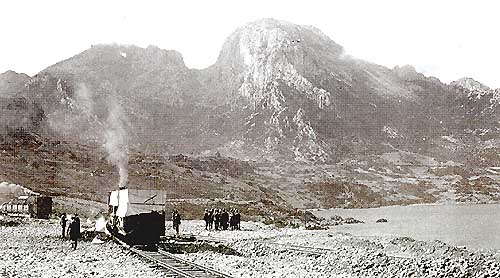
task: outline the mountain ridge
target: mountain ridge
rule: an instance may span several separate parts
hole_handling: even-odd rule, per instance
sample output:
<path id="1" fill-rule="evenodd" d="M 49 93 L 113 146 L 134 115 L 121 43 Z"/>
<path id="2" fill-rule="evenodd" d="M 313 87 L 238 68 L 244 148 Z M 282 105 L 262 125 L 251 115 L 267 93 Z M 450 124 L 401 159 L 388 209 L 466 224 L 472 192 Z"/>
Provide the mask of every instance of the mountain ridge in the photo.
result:
<path id="1" fill-rule="evenodd" d="M 340 205 L 372 205 L 463 200 L 477 196 L 481 201 L 499 199 L 498 181 L 500 176 L 487 174 L 500 161 L 494 150 L 500 150 L 500 141 L 495 139 L 500 133 L 498 103 L 499 89 L 493 90 L 472 79 L 461 79 L 446 85 L 434 77 L 427 77 L 410 66 L 397 66 L 391 69 L 345 55 L 344 49 L 316 28 L 272 19 L 264 19 L 247 24 L 235 30 L 224 43 L 216 63 L 202 70 L 187 68 L 180 53 L 152 47 L 145 48 L 115 45 L 99 45 L 49 67 L 27 81 L 17 95 L 41 107 L 44 115 L 39 117 L 28 111 L 21 113 L 37 123 L 27 126 L 34 133 L 39 126 L 51 131 L 54 138 L 101 147 L 105 145 L 110 113 L 116 105 L 120 106 L 131 154 L 137 152 L 153 155 L 189 154 L 200 157 L 217 155 L 251 162 L 259 174 L 249 181 L 277 191 L 274 196 L 296 206 L 330 206 L 333 199 Z M 488 181 L 473 187 L 475 176 L 488 177 Z"/>

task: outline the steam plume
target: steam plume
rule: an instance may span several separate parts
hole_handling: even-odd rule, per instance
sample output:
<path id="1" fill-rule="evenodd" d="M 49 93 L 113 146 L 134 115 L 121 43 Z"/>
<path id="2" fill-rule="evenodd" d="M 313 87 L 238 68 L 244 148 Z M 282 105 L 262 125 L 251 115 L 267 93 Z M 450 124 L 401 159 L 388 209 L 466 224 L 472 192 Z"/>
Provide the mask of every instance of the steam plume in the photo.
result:
<path id="1" fill-rule="evenodd" d="M 105 142 L 104 146 L 108 154 L 108 161 L 113 164 L 118 168 L 120 177 L 119 184 L 120 188 L 126 187 L 128 178 L 128 136 L 125 128 L 126 124 L 123 110 L 119 104 L 115 102 L 109 103 L 108 115 L 105 132 Z"/>
<path id="2" fill-rule="evenodd" d="M 101 95 L 108 96 L 107 101 L 101 102 L 94 100 L 95 95 L 84 84 L 80 84 L 79 88 L 76 93 L 80 111 L 84 113 L 91 124 L 96 124 L 97 128 L 97 137 L 104 141 L 104 147 L 108 154 L 107 158 L 109 162 L 117 167 L 120 176 L 119 185 L 120 188 L 126 187 L 128 178 L 128 145 L 127 118 L 121 106 L 117 101 L 112 86 L 108 83 L 103 83 L 99 89 Z M 96 114 L 96 112 L 103 109 L 107 110 L 107 120 L 103 123 Z"/>

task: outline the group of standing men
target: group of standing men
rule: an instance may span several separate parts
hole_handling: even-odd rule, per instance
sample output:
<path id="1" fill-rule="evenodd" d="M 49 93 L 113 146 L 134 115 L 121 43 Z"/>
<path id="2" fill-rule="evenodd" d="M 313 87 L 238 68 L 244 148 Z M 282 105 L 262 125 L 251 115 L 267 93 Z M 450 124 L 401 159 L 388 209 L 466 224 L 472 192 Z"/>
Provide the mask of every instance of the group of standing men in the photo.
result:
<path id="1" fill-rule="evenodd" d="M 215 230 L 228 230 L 228 228 L 231 230 L 240 230 L 241 215 L 237 209 L 232 209 L 228 212 L 224 209 L 217 209 L 211 208 L 213 209 L 205 209 L 204 216 L 204 220 L 206 224 L 206 230 L 211 230 L 215 227 Z"/>
<path id="2" fill-rule="evenodd" d="M 65 213 L 63 213 L 60 219 L 60 224 L 62 228 L 62 236 L 64 239 L 68 233 L 70 238 L 72 242 L 72 246 L 73 250 L 76 250 L 77 245 L 77 241 L 80 236 L 80 220 L 78 214 L 75 214 L 72 218 L 68 218 Z M 70 223 L 67 229 L 66 230 L 67 222 L 70 221 Z"/>

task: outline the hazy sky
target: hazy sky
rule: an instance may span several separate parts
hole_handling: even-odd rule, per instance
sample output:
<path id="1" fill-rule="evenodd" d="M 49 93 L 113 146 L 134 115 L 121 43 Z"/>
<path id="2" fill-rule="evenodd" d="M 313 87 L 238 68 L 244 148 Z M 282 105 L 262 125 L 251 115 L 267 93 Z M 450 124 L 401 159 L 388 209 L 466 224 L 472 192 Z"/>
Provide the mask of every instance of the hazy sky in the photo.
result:
<path id="1" fill-rule="evenodd" d="M 112 43 L 133 44 L 144 47 L 154 45 L 164 49 L 174 49 L 181 52 L 188 67 L 203 68 L 215 62 L 225 38 L 238 27 L 248 22 L 263 18 L 270 17 L 299 24 L 316 26 L 332 39 L 343 46 L 349 55 L 390 67 L 397 65 L 411 64 L 424 74 L 436 76 L 446 83 L 465 76 L 473 77 L 491 87 L 500 87 L 500 75 L 497 70 L 500 62 L 500 21 L 498 1 L 368 1 L 335 1 L 295 0 L 279 1 L 266 0 L 240 1 L 235 0 L 213 1 L 191 1 L 187 0 L 165 1 L 67 1 L 27 1 L 12 1 L 0 1 L 0 73 L 10 69 L 32 75 L 50 65 L 74 55 L 97 43 Z"/>

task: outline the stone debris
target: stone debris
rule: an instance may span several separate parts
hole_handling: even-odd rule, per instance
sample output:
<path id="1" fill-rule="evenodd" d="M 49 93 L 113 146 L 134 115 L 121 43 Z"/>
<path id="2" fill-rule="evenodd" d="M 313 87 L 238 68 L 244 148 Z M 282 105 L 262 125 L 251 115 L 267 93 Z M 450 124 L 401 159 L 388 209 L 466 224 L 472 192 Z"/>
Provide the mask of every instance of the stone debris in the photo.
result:
<path id="1" fill-rule="evenodd" d="M 259 223 L 241 223 L 245 230 L 229 233 L 212 233 L 211 236 L 227 238 L 226 244 L 239 252 L 241 256 L 222 255 L 211 252 L 205 252 L 186 254 L 182 257 L 202 264 L 210 265 L 217 270 L 230 274 L 235 277 L 345 277 L 500 277 L 500 270 L 499 253 L 474 251 L 448 245 L 440 241 L 424 242 L 405 237 L 396 238 L 360 237 L 335 232 L 335 228 L 328 230 L 312 230 L 286 228 L 274 229 L 263 229 Z M 334 250 L 321 255 L 302 253 L 288 250 L 279 245 L 267 244 L 268 242 L 309 247 L 324 248 Z M 185 221 L 186 229 L 193 233 L 207 233 L 202 231 L 201 225 L 194 221 Z"/>
<path id="2" fill-rule="evenodd" d="M 224 244 L 237 251 L 236 255 L 221 254 L 220 252 L 206 251 L 178 255 L 183 258 L 215 269 L 235 277 L 334 277 L 500 277 L 500 251 L 475 251 L 449 245 L 439 241 L 420 241 L 405 237 L 388 238 L 370 237 L 359 237 L 344 233 L 337 233 L 334 228 L 327 230 L 307 230 L 303 228 L 280 228 L 253 222 L 243 222 L 241 231 L 205 231 L 203 221 L 183 221 L 183 233 L 204 236 L 210 236 L 224 239 Z M 166 277 L 165 273 L 146 262 L 132 255 L 114 243 L 106 240 L 99 244 L 93 244 L 91 240 L 80 242 L 76 251 L 71 250 L 69 241 L 60 238 L 58 220 L 22 219 L 19 226 L 0 226 L 0 277 Z M 304 253 L 285 249 L 282 245 L 290 245 L 330 249 L 325 253 Z"/>
<path id="3" fill-rule="evenodd" d="M 44 220 L 26 219 L 20 225 L 15 227 L 5 226 L 0 227 L 0 277 L 107 277 L 168 277 L 161 270 L 155 269 L 151 265 L 132 255 L 113 242 L 107 241 L 100 244 L 94 244 L 90 241 L 83 240 L 79 241 L 77 250 L 72 251 L 69 239 L 62 239 L 60 235 L 60 227 L 57 219 Z"/>

